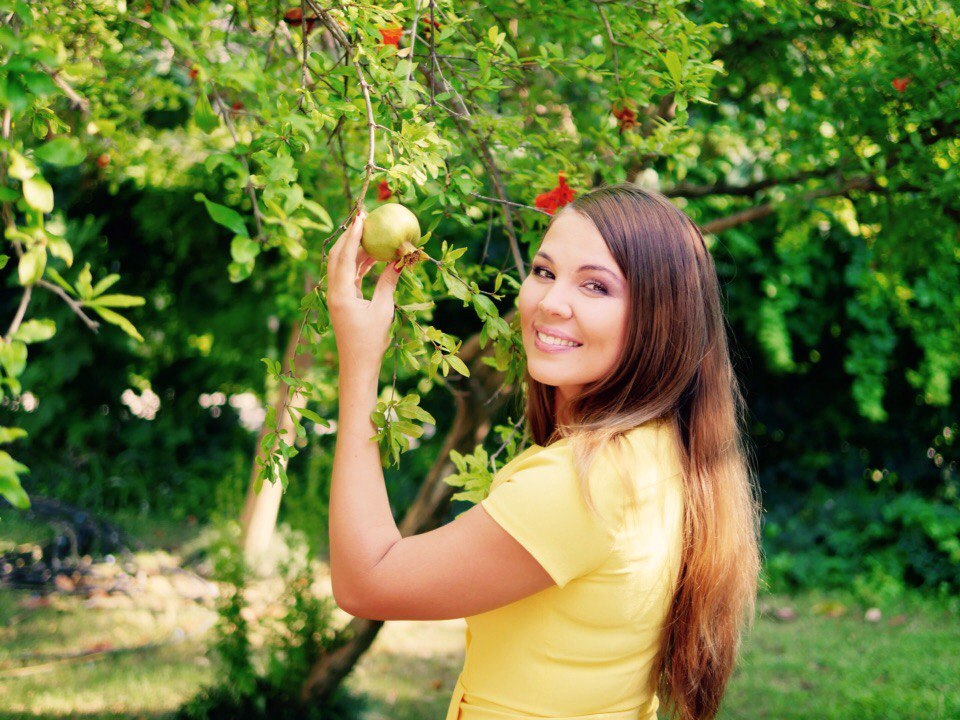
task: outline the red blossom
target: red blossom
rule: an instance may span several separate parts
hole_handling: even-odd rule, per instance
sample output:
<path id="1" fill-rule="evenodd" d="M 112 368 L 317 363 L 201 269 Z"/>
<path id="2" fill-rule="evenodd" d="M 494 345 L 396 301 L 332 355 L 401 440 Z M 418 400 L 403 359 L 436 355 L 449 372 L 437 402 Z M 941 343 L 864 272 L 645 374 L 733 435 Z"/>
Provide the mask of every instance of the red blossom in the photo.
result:
<path id="1" fill-rule="evenodd" d="M 191 80 L 196 78 L 198 74 L 199 71 L 197 67 L 193 67 L 189 72 L 189 76 Z"/>
<path id="2" fill-rule="evenodd" d="M 393 194 L 386 180 L 384 180 L 379 183 L 378 190 L 378 200 L 382 200 L 381 201 L 389 199 Z"/>
<path id="3" fill-rule="evenodd" d="M 317 16 L 310 16 L 304 19 L 302 14 L 302 10 L 299 6 L 286 11 L 283 19 L 285 23 L 291 26 L 296 27 L 306 23 L 306 33 L 309 34 L 318 20 Z"/>
<path id="4" fill-rule="evenodd" d="M 234 101 L 236 102 L 232 103 L 231 107 L 234 111 L 238 111 L 244 109 L 244 103 L 241 101 Z"/>
<path id="5" fill-rule="evenodd" d="M 97 165 L 101 168 L 106 168 L 110 163 L 110 155 L 105 153 L 98 156 L 96 160 Z"/>
<path id="6" fill-rule="evenodd" d="M 396 28 L 378 28 L 379 31 L 382 37 L 381 45 L 393 45 L 398 48 L 400 39 L 403 33 L 403 27 L 398 27 Z"/>
<path id="7" fill-rule="evenodd" d="M 576 193 L 567 183 L 565 176 L 565 172 L 561 171 L 558 174 L 558 185 L 551 190 L 545 193 L 538 195 L 535 199 L 535 207 L 542 209 L 552 215 L 561 207 L 565 206 L 572 201 Z"/>
<path id="8" fill-rule="evenodd" d="M 628 103 L 621 105 L 614 103 L 612 107 L 612 113 L 619 122 L 620 131 L 629 130 L 637 124 L 637 113 L 632 109 Z"/>
<path id="9" fill-rule="evenodd" d="M 899 92 L 904 92 L 912 79 L 911 77 L 899 77 L 893 79 L 891 85 Z"/>

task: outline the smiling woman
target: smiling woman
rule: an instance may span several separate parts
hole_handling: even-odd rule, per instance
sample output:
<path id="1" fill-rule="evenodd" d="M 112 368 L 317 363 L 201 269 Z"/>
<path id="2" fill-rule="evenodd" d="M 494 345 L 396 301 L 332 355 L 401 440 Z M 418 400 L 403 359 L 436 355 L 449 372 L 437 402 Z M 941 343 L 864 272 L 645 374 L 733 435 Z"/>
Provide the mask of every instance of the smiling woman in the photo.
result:
<path id="1" fill-rule="evenodd" d="M 635 717 L 653 718 L 659 699 L 673 717 L 689 720 L 714 717 L 734 667 L 741 630 L 751 617 L 759 569 L 759 505 L 745 445 L 745 404 L 730 362 L 720 288 L 712 258 L 697 226 L 662 195 L 625 184 L 599 188 L 576 199 L 553 217 L 519 294 L 519 313 L 526 354 L 526 418 L 535 443 L 547 452 L 561 445 L 569 455 L 584 503 L 591 508 L 609 501 L 600 490 L 594 498 L 594 480 L 612 473 L 622 478 L 620 496 L 629 508 L 613 527 L 619 534 L 606 561 L 616 566 L 596 569 L 577 581 L 586 583 L 606 571 L 610 577 L 580 610 L 584 627 L 594 627 L 611 613 L 598 611 L 612 598 L 632 587 L 615 606 L 634 608 L 634 614 L 619 627 L 617 638 L 644 629 L 617 653 L 602 658 L 589 634 L 568 644 L 558 638 L 577 636 L 577 629 L 569 626 L 552 638 L 553 652 L 583 664 L 604 664 L 611 673 L 626 656 L 633 675 L 646 680 L 621 698 L 620 709 L 631 699 Z M 637 456 L 636 429 L 653 426 L 667 429 L 656 444 L 658 453 Z M 524 521 L 504 514 L 496 515 L 515 536 L 524 538 Z M 627 530 L 636 519 L 651 535 L 631 534 Z M 671 473 L 672 446 L 679 456 L 678 476 Z M 642 480 L 653 466 L 659 479 L 650 485 Z M 496 508 L 497 487 L 482 504 Z M 672 478 L 679 479 L 679 505 L 674 502 Z M 644 660 L 643 652 L 653 646 L 657 654 Z M 610 461 L 612 449 L 620 450 L 619 460 Z M 532 501 L 524 519 L 537 511 Z M 561 617 L 575 618 L 568 608 Z"/>
<path id="2" fill-rule="evenodd" d="M 664 198 L 627 184 L 586 193 L 553 217 L 518 299 L 526 366 L 526 418 L 535 443 L 498 470 L 486 497 L 452 522 L 430 532 L 402 538 L 391 513 L 370 420 L 383 350 L 390 314 L 397 273 L 382 277 L 372 300 L 364 300 L 355 282 L 370 266 L 358 250 L 363 218 L 330 251 L 328 303 L 340 353 L 340 413 L 330 501 L 331 574 L 335 599 L 348 613 L 376 620 L 467 618 L 466 655 L 446 720 L 557 718 L 568 720 L 654 720 L 660 703 L 681 720 L 708 720 L 715 716 L 734 665 L 740 632 L 753 604 L 759 567 L 757 506 L 742 441 L 742 400 L 729 361 L 718 282 L 712 259 L 695 225 Z"/>

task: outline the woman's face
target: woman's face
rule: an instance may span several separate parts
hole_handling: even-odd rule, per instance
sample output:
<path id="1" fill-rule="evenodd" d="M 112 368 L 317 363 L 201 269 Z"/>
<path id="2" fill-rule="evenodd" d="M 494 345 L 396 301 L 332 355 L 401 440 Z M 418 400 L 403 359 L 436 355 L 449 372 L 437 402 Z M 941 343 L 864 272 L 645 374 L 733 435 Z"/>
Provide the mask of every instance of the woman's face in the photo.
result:
<path id="1" fill-rule="evenodd" d="M 529 273 L 520 288 L 518 303 L 529 374 L 538 382 L 557 388 L 558 404 L 563 404 L 585 384 L 597 380 L 612 371 L 625 341 L 628 304 L 627 282 L 599 232 L 590 220 L 570 208 L 557 216 L 544 238 Z M 548 335 L 558 335 L 576 344 L 572 347 L 567 344 L 548 344 L 554 340 L 538 335 L 538 330 Z"/>

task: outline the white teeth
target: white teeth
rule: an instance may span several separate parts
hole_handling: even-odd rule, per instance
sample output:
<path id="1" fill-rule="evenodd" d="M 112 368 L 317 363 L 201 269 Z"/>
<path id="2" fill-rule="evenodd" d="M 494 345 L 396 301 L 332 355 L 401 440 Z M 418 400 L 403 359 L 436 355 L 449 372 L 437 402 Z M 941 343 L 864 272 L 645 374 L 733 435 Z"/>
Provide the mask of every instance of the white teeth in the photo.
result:
<path id="1" fill-rule="evenodd" d="M 547 344 L 563 346 L 576 347 L 580 344 L 564 340 L 547 335 L 541 332 L 537 331 L 537 337 L 543 342 Z"/>

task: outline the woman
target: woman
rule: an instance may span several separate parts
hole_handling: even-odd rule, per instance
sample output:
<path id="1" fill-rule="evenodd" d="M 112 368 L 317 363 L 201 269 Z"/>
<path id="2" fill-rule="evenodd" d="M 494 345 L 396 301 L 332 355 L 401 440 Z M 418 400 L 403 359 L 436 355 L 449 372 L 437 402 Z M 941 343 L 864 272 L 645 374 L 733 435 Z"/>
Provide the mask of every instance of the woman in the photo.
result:
<path id="1" fill-rule="evenodd" d="M 710 254 L 695 224 L 662 196 L 626 184 L 600 188 L 576 199 L 553 217 L 517 298 L 526 358 L 526 417 L 535 443 L 499 470 L 485 499 L 450 523 L 431 532 L 402 539 L 391 514 L 369 416 L 375 405 L 381 357 L 386 349 L 398 272 L 387 266 L 370 302 L 361 297 L 360 280 L 374 262 L 359 251 L 362 215 L 330 251 L 328 303 L 340 355 L 340 412 L 330 505 L 330 546 L 333 589 L 338 604 L 350 614 L 373 619 L 467 619 L 466 658 L 446 720 L 478 720 L 538 717 L 609 720 L 654 720 L 659 704 L 680 720 L 710 719 L 717 711 L 736 659 L 741 630 L 752 614 L 759 566 L 758 509 L 741 426 L 745 407 L 730 362 L 718 280 Z"/>

